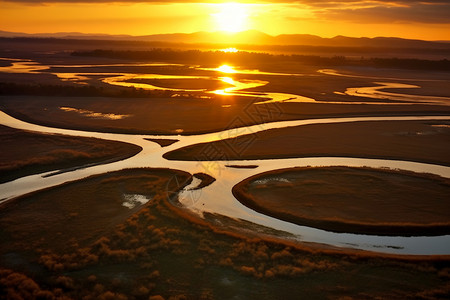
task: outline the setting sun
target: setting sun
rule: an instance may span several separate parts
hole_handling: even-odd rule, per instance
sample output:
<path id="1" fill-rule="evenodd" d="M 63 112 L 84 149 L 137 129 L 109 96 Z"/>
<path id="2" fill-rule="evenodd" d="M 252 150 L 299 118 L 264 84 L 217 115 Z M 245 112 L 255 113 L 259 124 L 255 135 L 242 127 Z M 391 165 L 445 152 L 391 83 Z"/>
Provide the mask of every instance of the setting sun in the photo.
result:
<path id="1" fill-rule="evenodd" d="M 218 30 L 230 32 L 237 32 L 245 30 L 247 25 L 248 12 L 244 4 L 236 3 L 224 3 L 219 5 L 219 12 L 211 15 L 214 17 L 216 24 Z"/>

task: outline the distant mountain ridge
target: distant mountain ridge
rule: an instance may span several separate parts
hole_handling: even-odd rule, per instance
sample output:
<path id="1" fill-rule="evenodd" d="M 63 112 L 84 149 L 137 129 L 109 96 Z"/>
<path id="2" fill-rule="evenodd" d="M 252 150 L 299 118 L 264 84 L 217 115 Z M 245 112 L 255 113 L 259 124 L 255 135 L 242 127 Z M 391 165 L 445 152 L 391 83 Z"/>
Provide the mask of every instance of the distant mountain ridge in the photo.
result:
<path id="1" fill-rule="evenodd" d="M 358 38 L 342 36 L 338 36 L 331 38 L 323 38 L 318 36 L 306 34 L 283 34 L 276 36 L 272 36 L 262 32 L 252 30 L 236 33 L 214 32 L 178 33 L 168 34 L 158 34 L 138 36 L 124 35 L 94 34 L 88 34 L 76 32 L 42 33 L 36 34 L 2 31 L 0 29 L 0 37 L 52 38 L 102 40 L 144 41 L 153 42 L 187 43 L 222 44 L 237 45 L 241 44 L 264 45 L 298 45 L 319 46 L 342 47 L 372 47 L 395 48 L 449 48 L 449 41 L 430 41 L 398 38 L 394 37 L 380 37 L 370 38 L 364 37 Z"/>

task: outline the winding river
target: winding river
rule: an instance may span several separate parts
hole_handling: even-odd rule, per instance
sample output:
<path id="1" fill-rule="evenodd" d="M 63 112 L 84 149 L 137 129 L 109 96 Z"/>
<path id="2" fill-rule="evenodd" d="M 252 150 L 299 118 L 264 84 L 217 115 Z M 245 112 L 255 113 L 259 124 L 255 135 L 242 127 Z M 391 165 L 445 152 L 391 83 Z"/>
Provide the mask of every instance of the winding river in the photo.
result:
<path id="1" fill-rule="evenodd" d="M 79 169 L 63 173 L 52 172 L 24 177 L 0 185 L 0 196 L 3 201 L 37 190 L 86 177 L 92 175 L 126 168 L 145 167 L 155 167 L 179 169 L 191 173 L 204 172 L 216 178 L 216 182 L 200 190 L 185 189 L 180 195 L 180 202 L 195 213 L 210 212 L 248 221 L 291 233 L 299 240 L 374 251 L 403 254 L 450 254 L 450 235 L 430 237 L 391 237 L 336 233 L 293 224 L 258 213 L 244 206 L 234 198 L 231 191 L 233 186 L 247 177 L 266 171 L 282 168 L 301 166 L 367 166 L 376 168 L 385 167 L 437 174 L 444 177 L 450 177 L 450 167 L 412 162 L 374 159 L 327 157 L 241 161 L 207 161 L 203 162 L 189 161 L 169 161 L 162 157 L 163 153 L 182 147 L 203 142 L 214 141 L 237 136 L 250 132 L 256 132 L 269 129 L 303 125 L 348 122 L 397 120 L 450 120 L 450 116 L 410 117 L 375 117 L 316 119 L 296 121 L 284 121 L 244 127 L 248 130 L 238 131 L 234 129 L 205 134 L 188 136 L 178 136 L 179 141 L 163 149 L 157 144 L 143 138 L 173 138 L 175 136 L 133 135 L 79 131 L 53 128 L 27 123 L 0 112 L 0 124 L 14 128 L 49 133 L 56 133 L 74 136 L 94 137 L 131 143 L 141 146 L 143 150 L 133 157 L 118 162 Z M 234 168 L 225 167 L 230 164 L 237 165 L 258 164 L 256 169 Z"/>
<path id="2" fill-rule="evenodd" d="M 51 133 L 98 138 L 126 142 L 141 146 L 143 150 L 136 155 L 125 160 L 63 172 L 50 172 L 24 177 L 0 185 L 0 202 L 34 191 L 87 177 L 91 175 L 128 168 L 146 167 L 179 169 L 193 174 L 200 172 L 206 173 L 217 179 L 214 183 L 199 190 L 193 190 L 188 187 L 179 194 L 179 201 L 187 208 L 200 215 L 204 212 L 215 213 L 238 219 L 245 220 L 292 234 L 291 238 L 299 241 L 321 243 L 335 246 L 389 253 L 422 255 L 441 254 L 450 254 L 450 235 L 427 237 L 394 237 L 339 233 L 335 233 L 290 223 L 258 213 L 244 206 L 233 197 L 231 187 L 250 176 L 272 170 L 291 167 L 316 166 L 365 166 L 377 168 L 385 167 L 420 172 L 427 172 L 450 178 L 450 167 L 404 161 L 342 157 L 318 157 L 286 159 L 265 159 L 246 161 L 170 161 L 163 158 L 164 153 L 186 146 L 200 143 L 216 141 L 270 129 L 313 124 L 323 124 L 349 122 L 374 121 L 438 120 L 450 120 L 450 116 L 426 116 L 337 118 L 283 121 L 243 127 L 238 130 L 232 129 L 213 133 L 176 137 L 179 141 L 167 147 L 161 148 L 158 144 L 145 139 L 173 139 L 174 135 L 143 135 L 103 133 L 71 130 L 48 127 L 28 123 L 14 118 L 0 111 L 0 124 L 14 128 L 46 133 Z M 251 165 L 259 166 L 253 169 L 243 168 L 231 168 L 226 165 Z M 275 96 L 269 93 L 259 96 L 267 101 L 273 101 Z M 30 64 L 34 71 L 42 71 L 34 64 Z M 128 74 L 121 74 L 114 78 L 120 78 Z M 233 89 L 227 93 L 240 92 Z M 80 77 L 85 74 L 73 74 Z M 287 100 L 292 100 L 289 94 Z M 195 180 L 192 185 L 198 184 Z"/>
<path id="3" fill-rule="evenodd" d="M 9 73 L 48 73 L 51 68 L 58 68 L 59 72 L 52 71 L 50 73 L 56 76 L 62 81 L 68 81 L 84 85 L 91 76 L 100 76 L 102 82 L 112 85 L 154 90 L 167 90 L 185 92 L 204 92 L 212 94 L 240 96 L 254 96 L 261 99 L 257 104 L 277 102 L 317 102 L 312 98 L 295 94 L 268 92 L 249 92 L 248 89 L 266 86 L 268 81 L 252 79 L 234 79 L 231 75 L 261 75 L 302 77 L 303 76 L 316 76 L 315 74 L 268 72 L 236 68 L 229 65 L 222 65 L 216 68 L 205 68 L 198 66 L 191 66 L 179 64 L 159 63 L 133 63 L 69 65 L 43 65 L 28 59 L 18 59 L 0 58 L 0 60 L 12 61 L 10 66 L 0 67 L 0 72 Z M 379 102 L 362 101 L 358 102 L 326 101 L 330 104 L 351 104 L 388 105 L 411 104 L 450 105 L 450 97 L 444 97 L 384 92 L 383 89 L 401 89 L 420 88 L 420 86 L 395 82 L 378 82 L 382 80 L 408 81 L 413 79 L 366 76 L 351 74 L 345 74 L 333 69 L 319 69 L 316 74 L 321 74 L 329 76 L 339 76 L 372 79 L 376 79 L 375 86 L 347 88 L 344 92 L 334 91 L 338 94 L 375 99 Z M 203 75 L 186 75 L 146 74 L 125 73 L 112 71 L 96 72 L 64 72 L 64 69 L 73 68 L 89 68 L 92 67 L 178 67 L 207 72 Z M 218 80 L 232 86 L 224 89 L 210 90 L 204 88 L 192 89 L 170 88 L 139 82 L 143 80 L 195 79 Z M 443 81 L 432 79 L 414 79 L 414 81 Z"/>

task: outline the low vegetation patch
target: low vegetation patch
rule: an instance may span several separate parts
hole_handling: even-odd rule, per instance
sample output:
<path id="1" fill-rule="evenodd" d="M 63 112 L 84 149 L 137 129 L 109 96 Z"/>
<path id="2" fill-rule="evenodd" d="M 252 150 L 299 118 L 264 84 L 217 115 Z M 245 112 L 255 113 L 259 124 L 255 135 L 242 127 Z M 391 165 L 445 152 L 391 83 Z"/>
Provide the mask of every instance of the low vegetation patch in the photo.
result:
<path id="1" fill-rule="evenodd" d="M 438 235 L 450 233 L 450 213 L 447 208 L 450 204 L 450 180 L 433 175 L 383 169 L 339 167 L 323 167 L 321 168 L 297 168 L 277 170 L 256 175 L 241 182 L 233 188 L 233 194 L 245 205 L 260 212 L 294 223 L 337 232 L 389 235 Z"/>
<path id="2" fill-rule="evenodd" d="M 73 137 L 51 134 L 44 134 L 26 131 L 0 126 L 0 163 L 0 183 L 8 181 L 25 176 L 49 171 L 77 167 L 87 165 L 111 162 L 124 159 L 132 156 L 141 151 L 141 147 L 131 144 L 120 142 L 81 137 Z"/>
<path id="3" fill-rule="evenodd" d="M 450 157 L 447 152 L 450 147 L 450 127 L 447 121 L 377 121 L 373 122 L 356 122 L 325 124 L 318 124 L 272 129 L 214 142 L 196 144 L 177 149 L 164 154 L 165 158 L 175 160 L 240 160 L 274 158 L 322 157 L 336 156 L 347 157 L 394 159 L 445 165 L 450 167 Z"/>
<path id="4" fill-rule="evenodd" d="M 377 255 L 360 252 L 314 248 L 294 242 L 285 241 L 240 229 L 237 221 L 221 217 L 210 215 L 203 219 L 171 204 L 167 196 L 183 188 L 175 182 L 189 182 L 190 175 L 181 171 L 162 169 L 131 169 L 96 176 L 25 196 L 0 206 L 0 294 L 7 299 L 23 298 L 30 299 L 226 299 L 238 297 L 249 299 L 296 299 L 300 297 L 315 298 L 395 299 L 414 298 L 438 299 L 449 292 L 449 262 L 447 257 L 403 257 Z M 139 194 L 152 198 L 147 203 L 132 210 L 122 206 L 123 194 Z"/>

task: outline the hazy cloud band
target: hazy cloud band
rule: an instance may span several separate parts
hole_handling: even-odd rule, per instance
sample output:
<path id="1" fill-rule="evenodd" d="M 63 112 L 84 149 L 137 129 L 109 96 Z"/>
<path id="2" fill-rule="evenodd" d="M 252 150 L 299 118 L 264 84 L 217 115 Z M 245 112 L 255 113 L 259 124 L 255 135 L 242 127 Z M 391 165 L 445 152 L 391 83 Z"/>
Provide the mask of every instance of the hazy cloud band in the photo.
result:
<path id="1" fill-rule="evenodd" d="M 356 23 L 383 24 L 392 22 L 397 23 L 413 23 L 436 24 L 450 24 L 450 2 L 443 0 L 412 1 L 398 0 L 346 0 L 338 1 L 320 0 L 316 1 L 308 0 L 300 0 L 296 1 L 284 0 L 265 0 L 256 2 L 259 4 L 284 4 L 297 5 L 303 9 L 308 8 L 317 19 L 322 20 L 343 21 Z M 82 0 L 14 0 L 10 1 L 6 0 L 4 2 L 34 5 L 49 3 L 81 4 L 122 3 L 152 3 L 156 4 L 183 3 L 224 3 L 229 2 L 226 0 L 123 0 L 116 1 L 106 0 L 98 0 L 94 2 Z M 235 2 L 246 3 L 256 3 L 250 0 L 237 1 Z M 290 19 L 297 19 L 293 15 Z"/>

